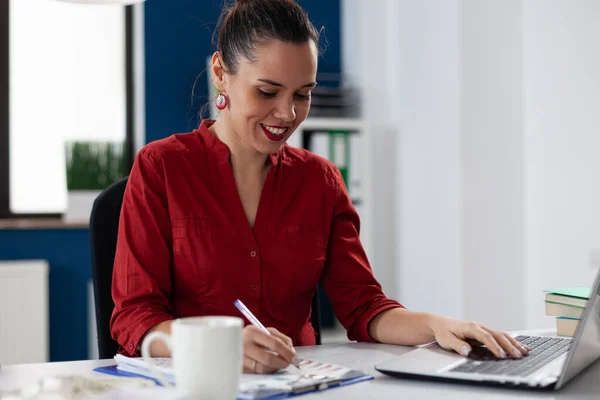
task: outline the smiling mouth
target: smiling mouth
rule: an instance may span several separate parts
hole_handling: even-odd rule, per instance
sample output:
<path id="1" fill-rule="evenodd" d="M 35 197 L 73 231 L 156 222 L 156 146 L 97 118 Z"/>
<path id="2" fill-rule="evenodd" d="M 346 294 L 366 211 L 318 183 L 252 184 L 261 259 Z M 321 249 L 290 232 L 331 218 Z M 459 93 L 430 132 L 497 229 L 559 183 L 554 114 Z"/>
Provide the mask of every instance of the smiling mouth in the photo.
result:
<path id="1" fill-rule="evenodd" d="M 271 140 L 275 141 L 279 141 L 283 139 L 288 131 L 290 127 L 280 126 L 272 126 L 268 125 L 260 124 L 261 127 L 266 136 Z"/>

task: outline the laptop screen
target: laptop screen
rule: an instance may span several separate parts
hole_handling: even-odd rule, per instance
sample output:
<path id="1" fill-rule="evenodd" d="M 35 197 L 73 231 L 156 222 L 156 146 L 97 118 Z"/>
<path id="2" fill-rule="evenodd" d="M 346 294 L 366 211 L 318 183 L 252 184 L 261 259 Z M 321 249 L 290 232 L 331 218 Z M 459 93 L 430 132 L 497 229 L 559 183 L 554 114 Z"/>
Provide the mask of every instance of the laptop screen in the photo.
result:
<path id="1" fill-rule="evenodd" d="M 600 287 L 600 268 L 597 273 L 590 297 L 579 324 L 576 329 L 574 341 L 556 386 L 557 390 L 563 386 L 580 372 L 600 357 Z"/>

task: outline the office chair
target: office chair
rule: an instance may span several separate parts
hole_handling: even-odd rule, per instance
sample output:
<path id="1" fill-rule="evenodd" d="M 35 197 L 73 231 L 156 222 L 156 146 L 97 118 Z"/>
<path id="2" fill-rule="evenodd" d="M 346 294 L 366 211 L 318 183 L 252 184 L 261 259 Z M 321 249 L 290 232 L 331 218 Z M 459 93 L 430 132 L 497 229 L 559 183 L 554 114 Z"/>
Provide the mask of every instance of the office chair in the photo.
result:
<path id="1" fill-rule="evenodd" d="M 112 296 L 112 277 L 121 207 L 128 178 L 123 178 L 105 189 L 96 199 L 93 205 L 89 224 L 92 273 L 95 304 L 98 347 L 100 359 L 112 358 L 118 352 L 119 344 L 111 338 L 110 321 L 114 307 Z"/>
<path id="2" fill-rule="evenodd" d="M 90 241 L 93 284 L 95 303 L 98 348 L 100 359 L 112 358 L 118 351 L 119 346 L 117 342 L 112 339 L 110 331 L 110 321 L 114 307 L 112 296 L 112 277 L 121 207 L 128 177 L 125 177 L 111 185 L 98 196 L 93 205 L 90 220 Z M 313 299 L 311 321 L 315 331 L 316 343 L 321 345 L 321 331 L 319 297 L 319 290 L 317 290 Z"/>

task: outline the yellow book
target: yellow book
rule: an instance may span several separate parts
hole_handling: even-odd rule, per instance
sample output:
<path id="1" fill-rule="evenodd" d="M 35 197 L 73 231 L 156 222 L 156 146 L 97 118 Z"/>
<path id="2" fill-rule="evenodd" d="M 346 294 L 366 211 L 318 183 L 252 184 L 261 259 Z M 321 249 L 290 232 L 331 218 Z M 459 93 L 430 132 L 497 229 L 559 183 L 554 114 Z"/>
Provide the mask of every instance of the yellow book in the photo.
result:
<path id="1" fill-rule="evenodd" d="M 573 337 L 580 320 L 572 318 L 559 317 L 556 319 L 557 325 L 557 336 L 568 336 Z"/>
<path id="2" fill-rule="evenodd" d="M 567 305 L 558 303 L 554 303 L 546 301 L 545 304 L 545 315 L 549 316 L 562 317 L 574 318 L 579 319 L 582 315 L 585 308 L 581 307 Z"/>

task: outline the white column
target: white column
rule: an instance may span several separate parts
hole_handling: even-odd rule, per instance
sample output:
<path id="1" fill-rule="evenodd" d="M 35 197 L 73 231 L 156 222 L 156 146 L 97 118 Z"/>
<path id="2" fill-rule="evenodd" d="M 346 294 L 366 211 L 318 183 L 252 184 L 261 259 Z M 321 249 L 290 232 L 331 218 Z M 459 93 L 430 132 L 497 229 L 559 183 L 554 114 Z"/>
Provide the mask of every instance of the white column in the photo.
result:
<path id="1" fill-rule="evenodd" d="M 364 117 L 372 132 L 374 199 L 376 213 L 374 227 L 375 256 L 374 269 L 387 294 L 393 293 L 407 307 L 458 316 L 462 316 L 462 269 L 460 143 L 460 106 L 458 22 L 459 4 L 458 0 L 446 1 L 375 0 L 367 2 L 359 0 L 342 0 L 343 70 L 361 90 Z"/>
<path id="2" fill-rule="evenodd" d="M 395 248 L 397 241 L 394 221 L 396 209 L 395 176 L 395 143 L 397 126 L 388 117 L 395 113 L 397 97 L 389 89 L 389 83 L 395 73 L 393 59 L 384 56 L 395 39 L 394 26 L 385 22 L 390 15 L 387 11 L 393 1 L 387 0 L 345 0 L 341 2 L 342 22 L 342 69 L 351 83 L 360 90 L 362 98 L 363 116 L 368 128 L 370 156 L 371 163 L 370 168 L 371 174 L 368 178 L 372 189 L 370 207 L 373 220 L 371 232 L 372 253 L 370 259 L 374 273 L 387 295 L 396 298 L 397 290 L 395 283 Z"/>
<path id="3" fill-rule="evenodd" d="M 522 54 L 523 32 L 522 24 L 523 0 L 463 0 L 460 26 L 462 51 L 461 61 L 462 147 L 463 238 L 465 313 L 466 318 L 483 321 L 492 326 L 507 330 L 521 329 L 525 325 L 524 299 L 525 284 L 524 199 L 524 147 Z"/>
<path id="4" fill-rule="evenodd" d="M 397 50 L 391 49 L 388 54 L 395 58 L 397 86 L 387 88 L 397 98 L 396 119 L 398 138 L 395 155 L 397 172 L 396 185 L 398 193 L 396 227 L 399 231 L 396 250 L 397 285 L 401 301 L 409 308 L 459 317 L 463 316 L 462 226 L 461 123 L 460 41 L 459 32 L 460 2 L 456 0 L 444 1 L 431 0 L 419 1 L 404 0 L 399 2 L 394 22 L 399 28 Z"/>
<path id="5" fill-rule="evenodd" d="M 134 49 L 133 48 L 134 56 L 134 107 L 135 111 L 134 132 L 134 141 L 133 145 L 134 151 L 134 156 L 146 143 L 146 125 L 145 127 L 146 116 L 145 109 L 146 105 L 145 98 L 146 94 L 145 89 L 145 20 L 144 13 L 145 7 L 144 3 L 133 5 Z"/>

